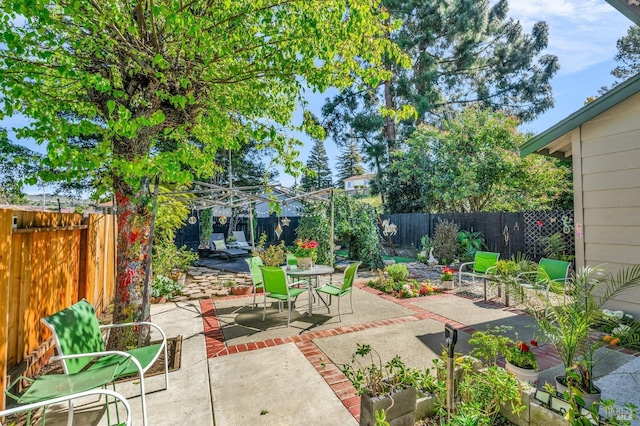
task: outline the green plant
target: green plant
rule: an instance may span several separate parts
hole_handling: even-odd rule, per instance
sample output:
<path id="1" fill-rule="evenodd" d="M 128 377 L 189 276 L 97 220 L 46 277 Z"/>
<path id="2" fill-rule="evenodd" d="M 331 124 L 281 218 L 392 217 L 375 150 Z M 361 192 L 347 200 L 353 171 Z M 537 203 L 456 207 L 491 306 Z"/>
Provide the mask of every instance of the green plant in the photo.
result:
<path id="1" fill-rule="evenodd" d="M 439 218 L 435 230 L 433 240 L 434 255 L 439 258 L 441 264 L 447 264 L 455 259 L 458 241 L 458 226 L 455 222 L 447 220 L 443 220 Z"/>
<path id="2" fill-rule="evenodd" d="M 166 276 L 160 274 L 156 274 L 153 279 L 151 293 L 152 297 L 156 298 L 166 296 L 170 301 L 174 296 L 182 294 L 182 287 L 170 278 Z"/>
<path id="3" fill-rule="evenodd" d="M 491 366 L 481 372 L 466 371 L 460 383 L 460 391 L 461 403 L 457 408 L 458 412 L 482 420 L 475 424 L 482 424 L 493 425 L 501 407 L 509 404 L 514 414 L 526 409 L 521 400 L 519 379 L 498 366 Z"/>
<path id="4" fill-rule="evenodd" d="M 398 262 L 397 264 L 394 264 L 386 266 L 385 269 L 391 279 L 396 282 L 405 282 L 407 279 L 409 274 L 407 266 Z"/>
<path id="5" fill-rule="evenodd" d="M 527 343 L 519 340 L 517 331 L 515 334 L 515 341 L 504 334 L 514 328 L 510 326 L 496 326 L 498 327 L 489 328 L 485 331 L 475 331 L 469 341 L 470 344 L 475 346 L 470 355 L 484 359 L 486 364 L 491 365 L 496 365 L 497 357 L 501 355 L 512 364 L 518 367 L 527 369 L 538 370 L 538 365 L 537 360 L 529 345 L 534 347 L 538 344 L 534 339 Z"/>
<path id="6" fill-rule="evenodd" d="M 457 233 L 457 253 L 460 258 L 466 261 L 472 261 L 476 252 L 486 248 L 486 244 L 481 232 L 475 232 L 463 230 Z"/>
<path id="7" fill-rule="evenodd" d="M 283 265 L 286 261 L 286 255 L 287 251 L 283 241 L 278 244 L 271 245 L 264 250 L 260 255 L 263 261 L 266 266 L 278 266 Z"/>
<path id="8" fill-rule="evenodd" d="M 575 256 L 568 252 L 567 247 L 565 240 L 565 234 L 558 232 L 548 237 L 542 237 L 540 241 L 543 247 L 543 252 L 546 258 L 561 260 L 566 261 L 572 261 Z"/>
<path id="9" fill-rule="evenodd" d="M 357 349 L 352 355 L 352 364 L 343 364 L 338 366 L 346 377 L 351 381 L 358 395 L 366 394 L 372 397 L 383 396 L 413 386 L 424 391 L 429 392 L 437 388 L 435 377 L 429 374 L 429 370 L 423 370 L 407 367 L 399 356 L 397 355 L 383 365 L 380 355 L 370 345 L 357 343 Z M 370 362 L 363 365 L 360 359 L 368 357 Z"/>
<path id="10" fill-rule="evenodd" d="M 153 247 L 152 264 L 154 274 L 169 276 L 172 270 L 177 269 L 185 271 L 197 260 L 198 256 L 184 246 L 178 249 L 172 241 L 159 240 Z"/>
<path id="11" fill-rule="evenodd" d="M 318 245 L 317 241 L 313 240 L 304 240 L 300 240 L 300 239 L 296 241 L 293 253 L 296 257 L 301 258 L 310 257 L 315 262 L 317 262 L 318 256 Z"/>
<path id="12" fill-rule="evenodd" d="M 199 248 L 209 248 L 209 243 L 213 230 L 213 226 L 212 209 L 205 209 L 200 212 L 200 244 Z"/>
<path id="13" fill-rule="evenodd" d="M 442 281 L 453 281 L 454 279 L 455 270 L 452 270 L 454 269 L 448 267 L 444 267 L 441 274 L 440 279 Z"/>
<path id="14" fill-rule="evenodd" d="M 563 378 L 569 387 L 576 386 L 583 392 L 592 393 L 596 391 L 593 382 L 594 351 L 601 342 L 590 342 L 589 333 L 591 329 L 606 320 L 602 312 L 602 307 L 619 295 L 640 284 L 640 264 L 620 269 L 616 274 L 606 272 L 600 267 L 583 267 L 571 278 L 566 302 L 556 305 L 552 304 L 545 298 L 541 299 L 546 309 L 534 313 L 542 336 L 554 346 L 567 372 Z"/>

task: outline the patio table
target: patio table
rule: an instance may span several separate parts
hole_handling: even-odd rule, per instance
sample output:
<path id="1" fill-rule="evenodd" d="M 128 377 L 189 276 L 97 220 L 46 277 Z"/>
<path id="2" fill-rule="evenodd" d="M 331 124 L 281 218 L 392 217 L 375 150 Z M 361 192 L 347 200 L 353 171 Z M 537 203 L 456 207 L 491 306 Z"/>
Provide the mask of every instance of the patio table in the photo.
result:
<path id="1" fill-rule="evenodd" d="M 330 266 L 326 265 L 315 265 L 311 268 L 307 269 L 298 269 L 286 271 L 289 276 L 300 278 L 304 278 L 308 283 L 309 298 L 308 307 L 308 316 L 311 317 L 312 315 L 313 286 L 314 280 L 317 284 L 319 275 L 333 274 L 334 268 Z"/>

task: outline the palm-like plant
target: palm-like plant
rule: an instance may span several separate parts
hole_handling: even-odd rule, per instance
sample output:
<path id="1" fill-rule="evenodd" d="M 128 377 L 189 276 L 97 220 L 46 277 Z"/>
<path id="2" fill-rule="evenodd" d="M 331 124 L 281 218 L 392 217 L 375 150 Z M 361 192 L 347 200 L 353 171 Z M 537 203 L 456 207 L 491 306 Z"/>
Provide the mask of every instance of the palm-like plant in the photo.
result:
<path id="1" fill-rule="evenodd" d="M 605 272 L 601 266 L 583 268 L 576 273 L 569 284 L 567 302 L 555 306 L 545 299 L 546 309 L 535 316 L 543 337 L 553 345 L 562 361 L 566 371 L 577 380 L 573 383 L 586 393 L 593 393 L 595 389 L 593 382 L 594 353 L 596 345 L 589 341 L 589 332 L 594 326 L 607 320 L 602 313 L 602 308 L 614 298 L 640 284 L 640 264 L 620 269 L 616 274 Z"/>

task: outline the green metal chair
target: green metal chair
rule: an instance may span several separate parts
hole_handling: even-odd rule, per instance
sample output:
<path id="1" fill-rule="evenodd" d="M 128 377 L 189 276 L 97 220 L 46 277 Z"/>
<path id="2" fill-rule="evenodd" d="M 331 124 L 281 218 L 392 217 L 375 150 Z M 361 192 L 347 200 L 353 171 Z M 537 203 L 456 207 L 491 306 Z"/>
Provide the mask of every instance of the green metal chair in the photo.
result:
<path id="1" fill-rule="evenodd" d="M 342 282 L 339 286 L 330 282 L 316 289 L 318 296 L 323 302 L 327 308 L 330 314 L 331 297 L 334 296 L 338 297 L 338 306 L 339 320 L 341 323 L 341 318 L 340 301 L 343 296 L 349 294 L 350 299 L 351 313 L 353 313 L 352 292 L 353 283 L 357 273 L 357 270 L 361 262 L 354 262 L 345 269 Z M 320 293 L 329 294 L 329 303 L 327 304 L 322 297 Z"/>
<path id="2" fill-rule="evenodd" d="M 87 300 L 83 299 L 77 303 L 57 313 L 41 320 L 52 331 L 58 354 L 56 358 L 62 362 L 66 374 L 75 374 L 81 371 L 88 371 L 104 369 L 111 369 L 116 365 L 114 379 L 135 375 L 139 376 L 143 425 L 147 424 L 144 375 L 164 351 L 165 388 L 168 388 L 168 362 L 166 336 L 159 326 L 149 322 L 142 322 L 104 325 L 100 326 L 96 317 L 93 307 Z M 132 349 L 127 351 L 107 351 L 102 336 L 101 330 L 108 330 L 114 328 L 133 327 L 142 325 L 148 325 L 158 331 L 163 339 L 160 343 Z"/>
<path id="3" fill-rule="evenodd" d="M 475 278 L 482 278 L 484 286 L 484 297 L 485 301 L 487 297 L 487 280 L 495 275 L 496 271 L 496 264 L 500 254 L 492 252 L 477 251 L 473 262 L 463 263 L 460 267 L 458 273 L 458 286 L 462 287 L 462 275 L 470 277 L 475 283 Z M 465 272 L 464 268 L 470 269 Z"/>
<path id="4" fill-rule="evenodd" d="M 114 374 L 119 365 L 115 364 L 110 368 L 80 372 L 75 374 L 59 374 L 43 375 L 34 380 L 23 376 L 19 377 L 11 384 L 6 392 L 7 396 L 13 398 L 20 405 L 0 411 L 0 418 L 23 412 L 27 412 L 26 426 L 30 426 L 32 411 L 39 408 L 44 408 L 40 424 L 46 424 L 46 410 L 49 405 L 69 402 L 68 426 L 73 425 L 73 400 L 94 395 L 105 396 L 107 411 L 107 423 L 111 425 L 108 396 L 113 398 L 116 404 L 117 426 L 131 426 L 131 409 L 129 403 L 121 394 L 105 388 L 108 383 L 114 381 Z M 27 381 L 31 383 L 23 395 L 15 395 L 9 391 L 20 381 Z M 126 419 L 121 423 L 117 406 L 119 402 L 126 409 Z"/>
<path id="5" fill-rule="evenodd" d="M 288 302 L 288 316 L 287 327 L 289 327 L 291 316 L 292 306 L 299 295 L 307 290 L 296 288 L 292 288 L 288 285 L 287 278 L 285 271 L 280 267 L 261 266 L 262 280 L 264 287 L 263 317 L 261 321 L 265 321 L 266 309 L 266 301 L 267 297 L 275 299 L 279 302 Z M 279 304 L 279 311 L 281 310 L 280 303 Z"/>
<path id="6" fill-rule="evenodd" d="M 524 272 L 518 275 L 518 284 L 523 288 L 527 288 L 537 290 L 545 290 L 547 298 L 549 300 L 549 291 L 560 292 L 566 297 L 566 284 L 569 278 L 571 263 L 569 262 L 545 258 L 541 258 L 536 271 L 528 272 Z M 531 279 L 535 273 L 535 280 Z"/>
<path id="7" fill-rule="evenodd" d="M 258 289 L 264 289 L 262 278 L 262 272 L 260 267 L 264 265 L 262 260 L 259 256 L 255 256 L 245 260 L 249 267 L 253 285 L 253 298 L 252 309 L 254 309 L 256 305 L 256 294 Z"/>

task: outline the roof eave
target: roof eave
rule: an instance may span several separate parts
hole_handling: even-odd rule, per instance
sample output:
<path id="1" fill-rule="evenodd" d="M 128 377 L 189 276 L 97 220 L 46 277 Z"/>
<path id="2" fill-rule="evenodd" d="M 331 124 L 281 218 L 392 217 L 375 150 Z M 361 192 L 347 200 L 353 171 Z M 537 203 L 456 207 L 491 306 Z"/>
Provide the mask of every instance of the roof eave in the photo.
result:
<path id="1" fill-rule="evenodd" d="M 640 25 L 640 5 L 630 4 L 628 0 L 606 0 L 608 3 L 632 21 L 637 25 Z"/>
<path id="2" fill-rule="evenodd" d="M 521 157 L 531 154 L 540 150 L 553 141 L 595 117 L 608 109 L 640 91 L 640 73 L 639 73 L 614 88 L 592 102 L 586 105 L 563 120 L 534 137 L 520 147 L 520 153 Z"/>

